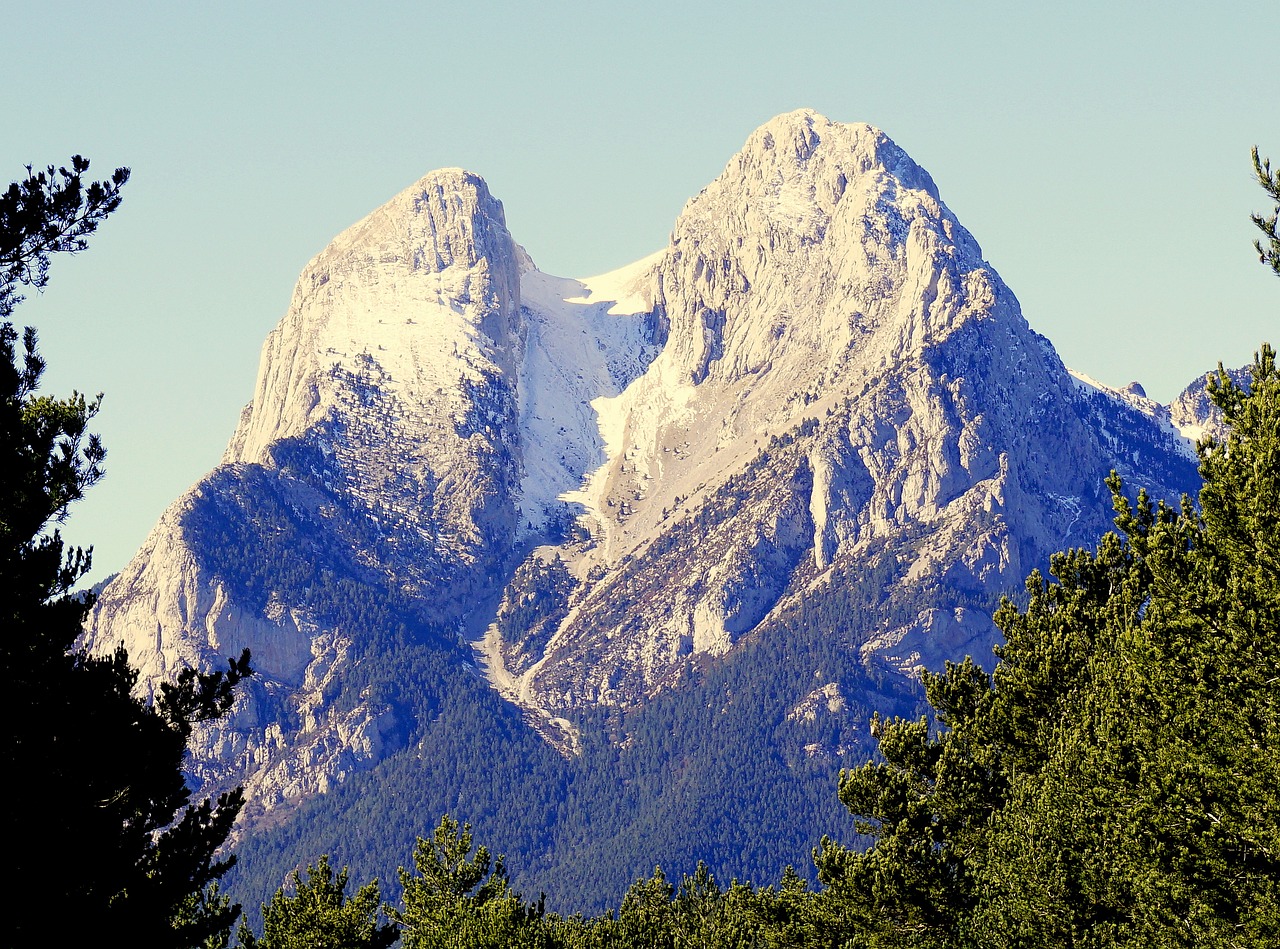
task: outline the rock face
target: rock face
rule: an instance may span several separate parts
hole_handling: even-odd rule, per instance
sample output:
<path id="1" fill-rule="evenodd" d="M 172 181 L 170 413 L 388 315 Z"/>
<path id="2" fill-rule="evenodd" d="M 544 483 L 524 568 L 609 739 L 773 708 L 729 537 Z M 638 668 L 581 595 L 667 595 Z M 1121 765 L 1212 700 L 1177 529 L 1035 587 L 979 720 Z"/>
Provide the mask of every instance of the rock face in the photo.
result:
<path id="1" fill-rule="evenodd" d="M 483 595 L 504 571 L 516 534 L 520 471 L 516 369 L 522 358 L 519 251 L 505 228 L 502 207 L 479 178 L 457 169 L 432 173 L 340 236 L 303 270 L 287 314 L 265 343 L 254 400 L 245 410 L 220 466 L 168 510 L 131 564 L 106 588 L 86 630 L 89 643 L 103 650 L 122 640 L 149 685 L 186 664 L 206 664 L 248 646 L 259 675 L 232 718 L 199 737 L 192 770 L 217 785 L 241 779 L 262 806 L 324 790 L 333 782 L 381 760 L 403 737 L 390 708 L 363 701 L 342 709 L 334 701 L 359 632 L 316 612 L 296 578 L 281 577 L 283 539 L 306 571 L 340 573 L 373 588 L 390 588 L 432 602 L 442 628 L 461 622 L 463 598 Z"/>
<path id="2" fill-rule="evenodd" d="M 1071 376 L 940 197 L 931 177 L 880 131 L 803 111 L 780 116 L 756 131 L 716 180 L 683 209 L 664 251 L 605 277 L 573 281 L 540 273 L 507 232 L 501 207 L 478 177 L 456 169 L 432 173 L 339 237 L 304 269 L 288 312 L 265 344 L 257 387 L 219 467 L 168 510 L 130 566 L 104 591 L 85 635 L 96 650 L 124 641 L 147 683 L 249 646 L 260 675 L 232 717 L 199 736 L 191 772 L 210 787 L 244 780 L 260 814 L 321 791 L 403 750 L 417 726 L 355 674 L 373 656 L 357 606 L 366 595 L 401 611 L 442 643 L 473 640 L 486 675 L 564 755 L 576 754 L 587 712 L 637 707 L 679 684 L 692 662 L 719 662 L 748 637 L 767 637 L 789 614 L 846 597 L 851 577 L 876 576 L 884 606 L 847 661 L 904 675 L 970 653 L 985 659 L 995 638 L 989 607 L 1057 549 L 1090 543 L 1110 524 L 1104 477 L 1112 469 L 1164 496 L 1194 488 L 1194 464 L 1168 413 L 1133 388 L 1113 391 Z M 843 686 L 833 680 L 775 710 L 799 722 L 853 714 Z M 810 742 L 805 757 L 830 753 Z"/>
<path id="3" fill-rule="evenodd" d="M 902 585 L 932 592 L 906 625 L 887 625 L 862 651 L 905 671 L 969 652 L 988 657 L 995 633 L 985 611 L 962 608 L 1011 590 L 1054 549 L 1091 542 L 1110 522 L 1103 480 L 1113 466 L 1173 492 L 1191 481 L 1173 427 L 1116 394 L 1082 392 L 1046 341 L 1029 328 L 1012 293 L 983 259 L 977 243 L 942 203 L 932 179 L 886 136 L 868 125 L 837 125 L 812 112 L 781 116 L 755 132 L 721 176 L 685 207 L 653 272 L 652 293 L 670 338 L 647 371 L 619 395 L 595 400 L 607 455 L 576 495 L 592 540 L 560 551 L 579 582 L 567 595 L 554 632 L 498 628 L 485 643 L 489 661 L 514 699 L 558 714 L 588 705 L 642 703 L 694 654 L 720 655 L 796 599 L 822 598 L 829 584 L 890 544 L 903 564 Z M 518 576 L 507 599 L 528 595 Z"/>
<path id="4" fill-rule="evenodd" d="M 1206 373 L 1186 387 L 1168 407 L 1171 422 L 1189 440 L 1195 441 L 1207 436 L 1219 441 L 1225 441 L 1226 431 L 1220 410 L 1212 404 L 1208 396 L 1207 385 L 1210 373 Z M 1248 389 L 1251 379 L 1249 367 L 1228 370 L 1228 375 L 1236 385 Z"/>

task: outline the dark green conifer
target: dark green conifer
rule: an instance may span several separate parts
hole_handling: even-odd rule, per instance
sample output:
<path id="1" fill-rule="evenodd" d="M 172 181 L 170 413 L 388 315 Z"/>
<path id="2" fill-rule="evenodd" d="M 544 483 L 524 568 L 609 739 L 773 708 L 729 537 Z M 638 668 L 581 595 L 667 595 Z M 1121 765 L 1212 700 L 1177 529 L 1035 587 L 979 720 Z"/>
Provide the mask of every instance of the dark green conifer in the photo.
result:
<path id="1" fill-rule="evenodd" d="M 968 660 L 924 681 L 938 720 L 873 722 L 884 760 L 841 775 L 840 796 L 874 844 L 859 854 L 825 841 L 817 859 L 826 888 L 817 906 L 833 930 L 860 946 L 1274 946 L 1280 943 L 1280 377 L 1273 348 L 1263 345 L 1244 388 L 1220 368 L 1207 388 L 1228 429 L 1227 439 L 1198 446 L 1204 483 L 1197 505 L 1186 497 L 1178 507 L 1127 496 L 1118 478 L 1110 479 L 1118 533 L 1103 536 L 1095 551 L 1073 550 L 1053 557 L 1050 582 L 1033 573 L 1025 609 L 1006 602 L 995 618 L 1005 638 L 991 682 Z M 1254 154 L 1259 181 L 1274 199 L 1278 182 Z M 1255 223 L 1274 241 L 1275 220 L 1254 216 Z M 1279 244 L 1258 253 L 1274 267 Z"/>
<path id="2" fill-rule="evenodd" d="M 282 887 L 263 908 L 263 933 L 259 939 L 242 923 L 239 934 L 240 944 L 246 949 L 387 949 L 400 935 L 390 923 L 379 923 L 380 899 L 376 880 L 361 887 L 351 897 L 345 892 L 350 873 L 345 867 L 335 876 L 326 854 L 316 863 L 307 867 L 305 880 L 301 871 L 293 871 L 291 892 Z"/>
<path id="3" fill-rule="evenodd" d="M 60 400 L 38 392 L 44 365 L 31 328 L 21 336 L 8 321 L 0 323 L 0 678 L 3 682 L 3 810 L 10 850 L 7 897 L 14 910 L 6 926 L 8 946 L 87 945 L 118 941 L 154 947 L 188 947 L 224 937 L 238 912 L 212 886 L 230 861 L 216 856 L 242 803 L 239 791 L 192 806 L 181 766 L 194 723 L 221 715 L 231 706 L 233 685 L 249 672 L 246 653 L 223 674 L 188 673 L 160 688 L 154 702 L 141 701 L 132 693 L 137 679 L 122 648 L 108 656 L 89 656 L 76 645 L 92 598 L 72 589 L 90 567 L 90 552 L 65 549 L 57 528 L 74 502 L 102 476 L 105 450 L 87 428 L 100 404 L 77 393 Z M 77 155 L 66 168 L 32 173 L 0 195 L 0 321 L 20 302 L 19 287 L 44 288 L 52 254 L 83 251 L 87 237 L 118 204 L 128 169 L 118 169 L 109 184 L 82 182 L 88 162 Z"/>
<path id="4" fill-rule="evenodd" d="M 407 949 L 426 949 L 430 947 L 480 949 L 539 944 L 540 928 L 537 924 L 544 914 L 542 902 L 526 905 L 510 887 L 501 855 L 494 862 L 483 844 L 473 849 L 471 827 L 445 815 L 430 838 L 418 837 L 413 856 L 415 872 L 400 869 L 400 879 L 403 889 L 403 909 L 392 910 L 392 918 L 401 928 L 403 946 Z"/>

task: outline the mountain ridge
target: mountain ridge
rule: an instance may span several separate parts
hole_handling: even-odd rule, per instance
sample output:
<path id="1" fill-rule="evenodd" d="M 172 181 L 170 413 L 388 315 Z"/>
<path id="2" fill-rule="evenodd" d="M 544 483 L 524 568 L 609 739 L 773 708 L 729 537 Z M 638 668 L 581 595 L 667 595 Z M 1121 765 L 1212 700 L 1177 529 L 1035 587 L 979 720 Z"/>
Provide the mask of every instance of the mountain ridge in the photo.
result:
<path id="1" fill-rule="evenodd" d="M 837 124 L 804 109 L 766 122 L 678 217 L 666 248 L 610 274 L 577 280 L 543 274 L 506 229 L 504 209 L 479 176 L 456 168 L 430 173 L 339 236 L 304 268 L 287 312 L 264 345 L 257 387 L 218 468 L 169 507 L 132 563 L 104 589 L 86 630 L 86 644 L 100 652 L 124 641 L 147 689 L 185 664 L 210 665 L 248 646 L 259 672 L 229 718 L 196 734 L 191 779 L 211 789 L 244 782 L 252 805 L 243 833 L 265 836 L 352 781 L 375 799 L 342 806 L 392 809 L 371 776 L 414 773 L 429 748 L 446 757 L 485 746 L 476 721 L 507 734 L 507 750 L 486 752 L 506 781 L 520 782 L 523 768 L 545 776 L 546 814 L 521 817 L 508 789 L 438 772 L 418 793 L 429 804 L 466 806 L 503 817 L 513 839 L 541 854 L 560 833 L 564 860 L 587 860 L 581 820 L 630 835 L 626 814 L 575 810 L 566 787 L 622 788 L 639 767 L 662 808 L 708 831 L 724 860 L 745 840 L 709 787 L 662 784 L 663 741 L 639 738 L 666 721 L 672 746 L 712 757 L 683 702 L 718 682 L 773 682 L 747 709 L 726 699 L 724 718 L 761 731 L 767 758 L 765 783 L 804 779 L 802 798 L 863 751 L 870 696 L 912 709 L 917 668 L 988 651 L 996 638 L 990 609 L 1055 549 L 1092 542 L 1110 521 L 1102 480 L 1110 469 L 1172 501 L 1194 484 L 1194 465 L 1167 408 L 1072 377 L 918 165 L 875 127 Z M 796 668 L 756 669 L 754 655 L 789 655 Z M 475 691 L 479 678 L 511 704 L 504 709 Z M 1178 424 L 1200 424 L 1188 398 Z"/>

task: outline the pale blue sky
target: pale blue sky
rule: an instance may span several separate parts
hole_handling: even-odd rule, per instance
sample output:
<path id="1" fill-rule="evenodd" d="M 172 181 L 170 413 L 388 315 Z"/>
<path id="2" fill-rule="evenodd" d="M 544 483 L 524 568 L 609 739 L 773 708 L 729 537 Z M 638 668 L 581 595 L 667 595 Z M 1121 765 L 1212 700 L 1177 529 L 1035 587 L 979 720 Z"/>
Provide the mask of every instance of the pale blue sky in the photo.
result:
<path id="1" fill-rule="evenodd" d="M 604 272 L 662 247 L 683 203 L 714 177 L 755 127 L 777 113 L 809 106 L 836 120 L 878 125 L 930 171 L 947 201 L 1019 298 L 1030 324 L 1052 340 L 1068 364 L 1112 385 L 1137 379 L 1162 401 L 1218 360 L 1241 365 L 1264 338 L 1280 344 L 1280 285 L 1254 261 L 1248 213 L 1264 207 L 1247 162 L 1250 145 L 1280 160 L 1276 0 L 1204 2 L 811 2 L 791 10 L 778 3 L 324 3 L 259 3 L 64 3 L 7 12 L 0 68 L 0 183 L 79 151 L 104 175 L 120 163 L 134 169 L 123 206 L 81 258 L 56 260 L 49 291 L 16 312 L 41 330 L 51 391 L 106 392 L 99 428 L 109 449 L 108 477 L 75 512 L 65 533 L 97 548 L 97 577 L 124 564 L 166 505 L 215 464 L 252 389 L 262 339 L 284 312 L 298 271 L 331 237 L 431 169 L 459 164 L 484 176 L 505 205 L 510 229 L 543 269 L 563 276 Z"/>

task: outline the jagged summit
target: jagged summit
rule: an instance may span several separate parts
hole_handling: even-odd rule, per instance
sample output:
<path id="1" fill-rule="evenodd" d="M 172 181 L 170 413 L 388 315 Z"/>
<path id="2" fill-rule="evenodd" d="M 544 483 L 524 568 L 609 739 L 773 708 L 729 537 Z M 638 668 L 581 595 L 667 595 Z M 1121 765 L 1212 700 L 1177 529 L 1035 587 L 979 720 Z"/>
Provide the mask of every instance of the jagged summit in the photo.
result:
<path id="1" fill-rule="evenodd" d="M 727 164 L 726 175 L 740 162 L 747 162 L 747 156 L 772 155 L 775 163 L 805 166 L 820 152 L 829 160 L 839 162 L 847 175 L 850 170 L 859 176 L 879 167 L 891 174 L 907 187 L 929 193 L 936 201 L 940 197 L 930 175 L 879 128 L 866 123 L 838 123 L 811 109 L 799 109 L 773 117 L 754 131 L 738 154 Z"/>
<path id="2" fill-rule="evenodd" d="M 441 626 L 457 622 L 466 593 L 482 594 L 501 574 L 514 537 L 520 478 L 516 380 L 523 355 L 519 270 L 524 256 L 506 229 L 503 210 L 482 179 L 458 168 L 432 172 L 339 235 L 303 268 L 287 311 L 263 346 L 257 384 L 219 466 L 170 507 L 134 559 L 107 588 L 86 630 L 91 646 L 107 651 L 123 640 L 149 686 L 187 664 L 214 664 L 223 652 L 251 648 L 259 675 L 251 687 L 250 720 L 201 738 L 192 771 L 216 783 L 243 779 L 262 805 L 322 788 L 337 776 L 372 765 L 385 753 L 384 740 L 401 726 L 374 702 L 345 700 L 341 716 L 316 690 L 349 667 L 362 632 L 317 611 L 308 592 L 321 577 L 353 579 L 383 597 L 408 594 L 432 600 Z M 302 553 L 307 586 L 258 580 L 261 571 Z M 284 742 L 272 739 L 265 721 L 305 706 L 316 713 Z"/>
<path id="3" fill-rule="evenodd" d="M 781 115 L 756 130 L 718 178 L 687 204 L 674 226 L 668 258 L 659 277 L 674 335 L 688 347 L 672 355 L 696 384 L 715 373 L 738 375 L 758 372 L 784 351 L 833 369 L 843 360 L 850 334 L 863 335 L 895 316 L 891 303 L 902 296 L 904 267 L 920 282 L 934 279 L 930 271 L 970 272 L 984 269 L 979 247 L 940 201 L 933 180 L 883 133 L 868 124 L 841 125 L 808 110 Z M 912 315 L 905 310 L 895 315 L 909 321 Z M 928 328 L 906 328 L 918 336 Z"/>
<path id="4" fill-rule="evenodd" d="M 271 444 L 299 435 L 332 410 L 346 384 L 341 380 L 373 371 L 385 378 L 386 388 L 413 402 L 431 402 L 434 390 L 456 391 L 464 380 L 475 381 L 513 366 L 510 339 L 518 331 L 519 281 L 517 251 L 505 224 L 503 209 L 479 176 L 461 169 L 443 169 L 427 175 L 338 236 L 304 268 L 295 288 L 288 312 L 264 344 L 256 391 L 224 456 L 224 462 L 264 462 Z"/>
<path id="5" fill-rule="evenodd" d="M 972 320 L 997 320 L 1003 333 L 1034 355 L 1023 363 L 1042 375 L 1040 385 L 1061 388 L 1066 378 L 1058 361 L 1028 328 L 1013 296 L 983 260 L 978 245 L 939 199 L 932 179 L 883 133 L 868 124 L 841 125 L 807 109 L 779 116 L 757 129 L 714 181 L 688 203 L 673 226 L 671 241 L 656 267 L 656 300 L 669 331 L 667 345 L 644 376 L 616 398 L 595 402 L 609 458 L 575 497 L 587 505 L 606 560 L 624 556 L 661 527 L 661 513 L 699 486 L 717 481 L 748 460 L 753 444 L 839 405 L 886 367 L 917 359 Z M 668 462 L 675 450 L 696 461 L 679 477 Z M 697 451 L 698 442 L 716 451 Z"/>

